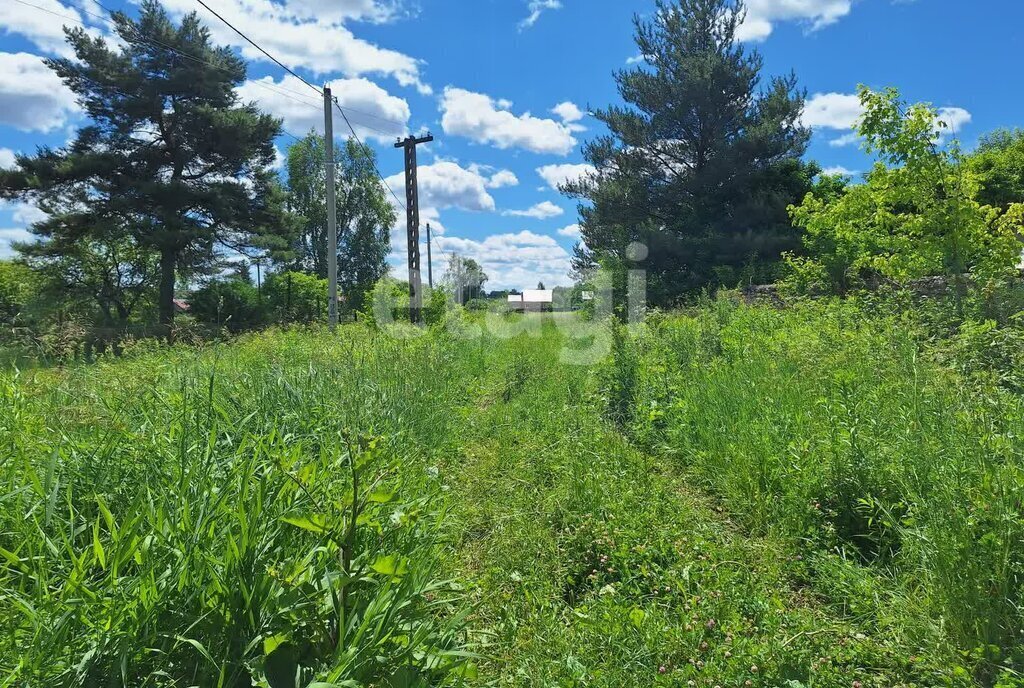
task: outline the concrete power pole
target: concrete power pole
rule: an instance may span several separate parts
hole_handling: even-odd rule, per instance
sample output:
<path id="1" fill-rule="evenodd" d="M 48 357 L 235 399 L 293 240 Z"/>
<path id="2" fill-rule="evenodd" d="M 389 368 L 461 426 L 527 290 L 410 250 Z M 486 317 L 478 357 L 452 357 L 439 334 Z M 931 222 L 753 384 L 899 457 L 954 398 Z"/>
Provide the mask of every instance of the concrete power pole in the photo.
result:
<path id="1" fill-rule="evenodd" d="M 409 275 L 410 305 L 410 321 L 415 324 L 421 323 L 422 297 L 421 268 L 420 263 L 417 164 L 416 146 L 435 140 L 429 133 L 424 137 L 410 136 L 403 140 L 399 139 L 394 148 L 404 148 L 405 158 L 406 199 L 407 219 Z"/>
<path id="2" fill-rule="evenodd" d="M 426 226 L 427 232 L 427 241 L 428 275 L 428 284 L 431 290 L 433 289 L 432 270 L 431 243 L 431 227 L 428 222 Z"/>
<path id="3" fill-rule="evenodd" d="M 328 287 L 328 319 L 331 330 L 335 329 L 338 323 L 337 247 L 337 226 L 334 143 L 333 130 L 333 101 L 330 88 L 325 85 L 323 91 L 324 96 L 325 128 L 325 152 L 328 233 L 327 240 Z"/>

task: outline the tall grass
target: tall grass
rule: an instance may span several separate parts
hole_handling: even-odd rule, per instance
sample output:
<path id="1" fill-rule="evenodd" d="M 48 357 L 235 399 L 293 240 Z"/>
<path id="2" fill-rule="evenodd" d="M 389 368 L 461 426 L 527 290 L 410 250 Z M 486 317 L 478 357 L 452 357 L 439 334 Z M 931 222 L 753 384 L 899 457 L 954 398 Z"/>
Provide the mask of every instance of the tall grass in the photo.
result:
<path id="1" fill-rule="evenodd" d="M 633 336 L 629 367 L 637 368 L 636 419 L 629 430 L 646 446 L 685 465 L 740 518 L 751 532 L 783 534 L 801 541 L 823 592 L 862 612 L 866 605 L 855 579 L 860 567 L 893 584 L 884 600 L 868 605 L 879 627 L 906 634 L 918 642 L 942 642 L 963 653 L 965 664 L 977 666 L 981 680 L 990 681 L 999 670 L 1016 676 L 1024 633 L 1024 399 L 995 376 L 966 375 L 942 363 L 953 344 L 926 340 L 926 329 L 900 311 L 888 312 L 856 302 L 807 304 L 782 311 L 745 307 L 721 299 L 688 317 L 657 318 Z M 990 350 L 984 346 L 973 350 L 978 358 Z M 836 567 L 837 559 L 859 565 Z"/>
<path id="2" fill-rule="evenodd" d="M 439 488 L 428 470 L 432 454 L 447 441 L 445 406 L 462 402 L 459 352 L 432 340 L 379 340 L 356 327 L 339 337 L 291 332 L 249 337 L 232 346 L 198 352 L 184 348 L 134 356 L 131 360 L 0 378 L 0 543 L 0 667 L 8 685 L 99 685 L 307 686 L 313 679 L 336 685 L 454 681 L 466 670 L 461 597 L 452 584 L 438 578 L 435 551 Z"/>

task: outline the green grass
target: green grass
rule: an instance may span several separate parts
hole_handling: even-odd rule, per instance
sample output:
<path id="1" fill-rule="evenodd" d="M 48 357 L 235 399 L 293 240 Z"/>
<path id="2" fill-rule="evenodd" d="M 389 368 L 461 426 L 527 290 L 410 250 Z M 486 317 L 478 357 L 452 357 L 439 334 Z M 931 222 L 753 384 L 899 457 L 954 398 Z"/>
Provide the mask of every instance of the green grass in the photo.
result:
<path id="1" fill-rule="evenodd" d="M 593 367 L 562 364 L 566 336 L 551 318 L 535 318 L 527 333 L 466 339 L 449 330 L 400 340 L 354 325 L 338 331 L 275 331 L 208 348 L 155 348 L 98 364 L 0 374 L 0 685 L 95 686 L 444 686 L 758 686 L 764 687 L 1014 685 L 1021 634 L 1021 399 L 998 377 L 967 374 L 906 319 L 851 304 L 812 306 L 781 312 L 718 303 L 614 334 L 611 357 Z"/>

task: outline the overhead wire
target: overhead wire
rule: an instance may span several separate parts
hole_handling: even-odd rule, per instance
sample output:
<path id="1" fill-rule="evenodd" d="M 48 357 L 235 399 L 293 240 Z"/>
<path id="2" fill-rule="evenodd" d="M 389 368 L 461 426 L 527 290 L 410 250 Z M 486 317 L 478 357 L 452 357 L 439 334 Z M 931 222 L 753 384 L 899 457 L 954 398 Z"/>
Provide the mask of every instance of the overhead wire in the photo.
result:
<path id="1" fill-rule="evenodd" d="M 341 115 L 357 144 L 371 155 L 372 164 L 378 177 L 401 208 L 406 209 L 405 204 L 388 183 L 376 164 L 372 150 L 360 138 L 346 113 L 346 110 L 405 127 L 401 122 L 351 108 L 341 106 L 336 97 L 332 97 L 332 103 Z M 323 91 L 309 82 L 284 64 L 265 49 L 211 8 L 202 0 L 195 1 L 202 6 L 269 59 L 322 97 Z M 248 82 L 320 112 L 321 106 L 306 99 L 302 93 L 277 84 L 271 85 L 257 79 Z M 167 50 L 172 53 L 206 66 L 223 71 L 229 71 L 226 67 L 187 53 L 153 38 L 136 33 L 135 38 L 141 42 Z M 90 28 L 79 19 L 24 0 L 14 0 L 21 4 L 47 13 L 77 24 L 85 28 Z M 100 20 L 112 26 L 117 25 L 110 16 L 105 16 L 82 9 L 82 13 Z M 391 133 L 359 121 L 359 126 L 385 136 Z M 282 127 L 282 133 L 297 141 L 302 141 L 304 137 L 297 136 Z M 115 12 L 99 2 L 96 3 L 112 16 Z"/>

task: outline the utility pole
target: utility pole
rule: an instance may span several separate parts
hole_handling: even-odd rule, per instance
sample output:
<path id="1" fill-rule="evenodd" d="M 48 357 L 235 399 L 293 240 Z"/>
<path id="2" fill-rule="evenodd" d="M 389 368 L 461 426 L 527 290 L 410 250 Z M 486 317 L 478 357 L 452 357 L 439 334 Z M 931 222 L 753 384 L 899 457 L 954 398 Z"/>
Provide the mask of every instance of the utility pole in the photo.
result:
<path id="1" fill-rule="evenodd" d="M 431 227 L 429 222 L 426 226 L 427 232 L 428 275 L 428 284 L 431 290 L 433 289 L 432 270 L 431 245 Z"/>
<path id="2" fill-rule="evenodd" d="M 330 87 L 325 85 L 323 89 L 324 101 L 325 130 L 327 213 L 328 226 L 327 247 L 328 281 L 328 316 L 329 326 L 333 332 L 338 323 L 337 249 L 337 232 L 335 167 L 333 125 L 333 100 Z"/>
<path id="3" fill-rule="evenodd" d="M 410 305 L 410 321 L 414 324 L 421 323 L 422 297 L 421 270 L 420 264 L 417 159 L 416 146 L 435 140 L 429 133 L 424 137 L 410 136 L 403 140 L 399 138 L 394 148 L 404 148 L 405 166 L 408 246 Z"/>

